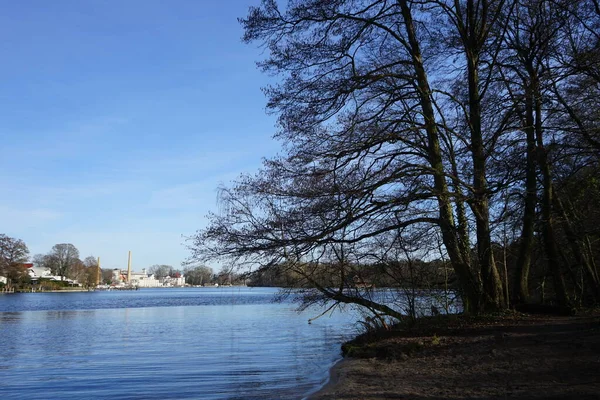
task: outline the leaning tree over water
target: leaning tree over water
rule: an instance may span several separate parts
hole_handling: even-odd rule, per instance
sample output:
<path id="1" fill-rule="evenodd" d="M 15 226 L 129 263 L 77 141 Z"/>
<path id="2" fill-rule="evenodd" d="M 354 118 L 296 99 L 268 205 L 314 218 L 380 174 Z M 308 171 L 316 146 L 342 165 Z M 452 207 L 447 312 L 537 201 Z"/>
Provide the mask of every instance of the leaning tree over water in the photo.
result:
<path id="1" fill-rule="evenodd" d="M 279 130 L 275 136 L 283 143 L 283 155 L 265 161 L 262 169 L 220 190 L 221 212 L 209 215 L 209 225 L 191 239 L 192 258 L 223 259 L 273 269 L 296 277 L 298 285 L 307 288 L 305 298 L 357 304 L 400 319 L 401 310 L 372 298 L 362 277 L 366 265 L 378 265 L 380 275 L 398 275 L 414 260 L 447 259 L 453 271 L 466 312 L 479 312 L 502 309 L 508 306 L 508 282 L 514 282 L 514 301 L 530 301 L 529 278 L 534 252 L 539 251 L 552 282 L 552 297 L 558 304 L 570 304 L 574 281 L 567 272 L 575 267 L 585 271 L 586 290 L 596 292 L 598 274 L 592 249 L 585 254 L 586 262 L 571 262 L 586 240 L 596 240 L 598 233 L 569 234 L 569 219 L 555 185 L 567 181 L 585 164 L 597 176 L 599 115 L 588 110 L 598 89 L 598 12 L 597 1 L 445 0 L 291 0 L 283 11 L 274 0 L 264 0 L 260 7 L 252 7 L 242 22 L 245 42 L 258 42 L 268 50 L 268 57 L 258 64 L 265 72 L 281 76 L 280 83 L 265 88 L 269 109 L 279 115 Z M 494 239 L 508 220 L 518 232 L 516 266 L 500 271 Z M 572 89 L 583 85 L 588 83 L 585 99 L 574 98 Z M 563 237 L 572 244 L 572 254 L 560 250 Z"/>

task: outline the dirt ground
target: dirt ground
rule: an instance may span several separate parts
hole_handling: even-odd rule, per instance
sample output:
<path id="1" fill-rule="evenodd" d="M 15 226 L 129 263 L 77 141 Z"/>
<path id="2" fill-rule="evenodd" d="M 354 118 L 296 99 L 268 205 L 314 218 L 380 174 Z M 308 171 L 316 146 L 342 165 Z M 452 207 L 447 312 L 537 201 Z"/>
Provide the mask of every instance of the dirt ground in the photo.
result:
<path id="1" fill-rule="evenodd" d="M 330 382 L 322 390 L 311 396 L 310 400 L 341 399 L 574 399 L 600 399 L 600 316 L 596 313 L 585 316 L 526 316 L 500 317 L 477 322 L 461 321 L 448 324 L 437 324 L 414 331 L 397 332 L 368 343 L 350 347 L 350 352 L 356 357 L 347 357 L 332 369 Z"/>

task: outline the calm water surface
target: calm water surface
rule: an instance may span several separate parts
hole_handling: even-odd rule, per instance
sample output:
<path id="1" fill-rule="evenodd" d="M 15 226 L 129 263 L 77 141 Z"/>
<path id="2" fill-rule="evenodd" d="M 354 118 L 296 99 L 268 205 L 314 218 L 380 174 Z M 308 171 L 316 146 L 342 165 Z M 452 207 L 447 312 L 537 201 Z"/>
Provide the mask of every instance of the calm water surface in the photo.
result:
<path id="1" fill-rule="evenodd" d="M 317 389 L 327 380 L 329 367 L 340 358 L 340 343 L 356 334 L 355 316 L 340 313 L 319 318 L 309 325 L 306 320 L 319 314 L 319 310 L 298 314 L 291 303 L 272 303 L 275 289 L 257 288 L 187 288 L 183 289 L 143 289 L 138 291 L 67 293 L 35 293 L 0 295 L 0 398 L 8 399 L 300 399 Z"/>

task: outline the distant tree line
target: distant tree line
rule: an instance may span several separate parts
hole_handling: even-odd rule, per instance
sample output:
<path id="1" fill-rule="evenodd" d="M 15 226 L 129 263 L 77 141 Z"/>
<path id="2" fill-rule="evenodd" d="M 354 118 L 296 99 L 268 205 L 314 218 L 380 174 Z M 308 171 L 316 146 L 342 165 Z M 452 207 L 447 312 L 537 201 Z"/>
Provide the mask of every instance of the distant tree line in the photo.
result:
<path id="1" fill-rule="evenodd" d="M 76 280 L 85 287 L 95 286 L 98 273 L 98 266 L 96 258 L 92 255 L 81 261 L 78 249 L 73 244 L 65 243 L 54 245 L 48 254 L 35 254 L 32 259 L 33 266 L 49 270 L 52 275 L 61 277 L 61 282 L 51 282 L 47 279 L 41 278 L 38 284 L 50 288 L 64 286 L 64 279 Z M 29 260 L 29 249 L 23 240 L 10 237 L 4 234 L 0 234 L 0 276 L 7 277 L 7 284 L 12 287 L 23 288 L 31 285 L 31 280 L 27 270 L 24 266 Z"/>
<path id="2" fill-rule="evenodd" d="M 188 266 L 184 269 L 185 279 L 186 283 L 195 286 L 216 285 L 214 284 L 223 285 L 238 285 L 245 284 L 245 275 L 237 272 L 227 267 L 222 267 L 216 274 L 212 268 L 204 265 L 200 265 L 196 266 Z"/>
<path id="3" fill-rule="evenodd" d="M 393 266 L 379 263 L 348 266 L 343 267 L 345 274 L 331 272 L 342 267 L 336 264 L 318 263 L 313 265 L 305 264 L 304 269 L 312 268 L 311 276 L 321 287 L 343 287 L 403 288 L 408 287 L 418 289 L 448 289 L 455 290 L 459 287 L 455 274 L 449 265 L 438 260 L 431 261 L 415 260 L 393 262 Z M 248 286 L 291 288 L 303 287 L 308 288 L 312 287 L 311 281 L 303 279 L 303 275 L 296 271 L 297 267 L 290 268 L 290 266 L 298 263 L 284 263 L 274 266 L 264 266 L 250 273 L 246 274 Z"/>
<path id="4" fill-rule="evenodd" d="M 358 304 L 380 314 L 401 318 L 401 309 L 375 300 L 353 277 L 392 282 L 401 277 L 408 285 L 406 266 L 425 259 L 418 274 L 438 280 L 439 263 L 450 267 L 465 311 L 478 314 L 536 302 L 567 307 L 600 304 L 600 274 L 598 266 L 600 231 L 600 10 L 598 0 L 439 0 L 289 1 L 285 10 L 274 0 L 264 0 L 242 20 L 245 41 L 262 44 L 269 52 L 259 67 L 281 79 L 265 89 L 268 109 L 280 117 L 276 138 L 283 142 L 283 154 L 264 161 L 263 168 L 219 190 L 220 212 L 209 215 L 209 224 L 190 240 L 192 260 L 216 260 L 250 266 L 264 279 L 312 289 L 304 291 L 306 300 Z"/>

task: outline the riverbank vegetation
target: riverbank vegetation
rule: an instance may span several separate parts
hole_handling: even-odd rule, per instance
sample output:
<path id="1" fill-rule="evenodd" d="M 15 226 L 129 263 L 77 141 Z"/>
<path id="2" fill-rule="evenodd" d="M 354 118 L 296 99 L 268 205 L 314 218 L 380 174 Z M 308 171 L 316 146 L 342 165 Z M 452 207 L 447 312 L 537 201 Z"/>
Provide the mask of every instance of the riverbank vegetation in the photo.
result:
<path id="1" fill-rule="evenodd" d="M 39 291 L 60 290 L 72 287 L 75 282 L 85 288 L 95 286 L 99 276 L 97 258 L 90 256 L 81 261 L 78 250 L 72 243 L 55 244 L 49 253 L 33 255 L 31 264 L 29 260 L 30 251 L 23 240 L 0 234 L 0 276 L 3 280 L 0 284 L 0 288 L 10 291 L 28 291 L 35 290 Z M 48 271 L 48 275 L 31 276 L 29 269 L 35 267 L 39 275 L 44 271 Z"/>
<path id="2" fill-rule="evenodd" d="M 533 304 L 553 305 L 562 308 L 590 307 L 600 303 L 599 245 L 600 203 L 600 8 L 596 0 L 450 0 L 293 1 L 281 10 L 277 1 L 265 0 L 241 20 L 245 42 L 261 44 L 267 51 L 258 66 L 279 79 L 265 89 L 268 110 L 280 116 L 276 138 L 282 142 L 282 154 L 264 161 L 263 168 L 219 189 L 220 212 L 209 215 L 209 224 L 189 240 L 193 260 L 212 260 L 253 268 L 257 277 L 300 288 L 305 303 L 348 303 L 358 305 L 381 317 L 404 318 L 403 303 L 378 302 L 371 289 L 379 284 L 398 288 L 399 293 L 408 288 L 451 286 L 459 295 L 464 311 L 473 315 Z"/>

